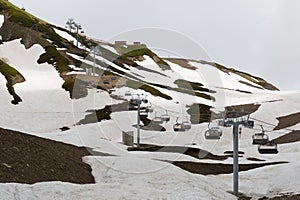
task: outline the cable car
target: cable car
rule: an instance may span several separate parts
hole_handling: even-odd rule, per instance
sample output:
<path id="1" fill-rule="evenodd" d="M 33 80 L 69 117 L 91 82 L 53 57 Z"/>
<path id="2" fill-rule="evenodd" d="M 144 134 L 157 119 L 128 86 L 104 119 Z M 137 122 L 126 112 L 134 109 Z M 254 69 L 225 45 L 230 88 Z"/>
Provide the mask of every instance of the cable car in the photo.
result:
<path id="1" fill-rule="evenodd" d="M 263 130 L 263 126 L 261 126 L 262 130 L 262 132 L 260 133 L 255 133 L 252 137 L 253 143 L 251 144 L 255 145 L 260 144 L 264 144 L 268 142 L 269 142 L 269 138 L 267 134 L 266 136 L 264 129 Z"/>
<path id="2" fill-rule="evenodd" d="M 273 142 L 268 142 L 264 144 L 260 144 L 258 147 L 258 152 L 261 154 L 276 154 L 278 153 L 277 144 Z"/>
<path id="3" fill-rule="evenodd" d="M 205 138 L 208 139 L 217 140 L 221 138 L 222 134 L 222 130 L 218 127 L 212 127 L 205 131 Z"/>
<path id="4" fill-rule="evenodd" d="M 166 114 L 161 115 L 162 122 L 163 121 L 167 122 L 170 121 L 170 117 L 167 112 L 167 111 L 166 109 Z"/>

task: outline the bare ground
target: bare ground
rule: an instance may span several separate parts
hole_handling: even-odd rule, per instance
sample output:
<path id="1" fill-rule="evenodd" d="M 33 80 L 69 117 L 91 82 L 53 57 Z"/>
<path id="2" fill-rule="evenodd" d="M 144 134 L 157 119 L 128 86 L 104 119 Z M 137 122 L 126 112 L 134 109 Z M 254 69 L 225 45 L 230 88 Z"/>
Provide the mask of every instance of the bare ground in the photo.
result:
<path id="1" fill-rule="evenodd" d="M 278 130 L 293 126 L 299 123 L 300 123 L 300 112 L 296 113 L 290 115 L 279 117 L 276 119 L 280 122 L 278 124 L 274 129 L 274 130 Z"/>
<path id="2" fill-rule="evenodd" d="M 82 157 L 90 155 L 88 149 L 58 142 L 33 136 L 15 131 L 8 130 L 0 128 L 0 183 L 6 183 L 10 182 L 19 183 L 25 183 L 30 184 L 47 181 L 58 181 L 75 183 L 80 184 L 88 184 L 96 182 L 91 174 L 91 167 L 82 161 Z"/>
<path id="3" fill-rule="evenodd" d="M 279 137 L 273 140 L 271 140 L 277 144 L 284 144 L 288 143 L 299 142 L 300 140 L 300 130 L 296 130 L 298 131 L 293 131 L 289 133 Z"/>

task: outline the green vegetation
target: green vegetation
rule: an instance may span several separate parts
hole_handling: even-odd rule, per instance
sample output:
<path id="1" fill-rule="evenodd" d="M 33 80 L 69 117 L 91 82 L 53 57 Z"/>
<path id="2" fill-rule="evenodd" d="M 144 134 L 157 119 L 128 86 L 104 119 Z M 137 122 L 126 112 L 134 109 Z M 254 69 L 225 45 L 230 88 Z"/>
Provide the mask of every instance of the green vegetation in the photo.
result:
<path id="1" fill-rule="evenodd" d="M 191 117 L 191 123 L 194 124 L 198 124 L 206 122 L 210 122 L 211 120 L 211 113 L 210 108 L 212 108 L 213 107 L 203 104 L 195 104 L 191 105 L 187 111 L 187 112 Z"/>
<path id="2" fill-rule="evenodd" d="M 128 87 L 135 89 L 140 89 L 145 91 L 148 92 L 154 96 L 158 96 L 164 98 L 168 100 L 172 100 L 173 99 L 169 96 L 160 92 L 160 91 L 149 85 L 145 84 L 135 81 L 131 80 L 127 80 L 126 84 L 127 84 Z"/>
<path id="3" fill-rule="evenodd" d="M 40 57 L 37 62 L 40 64 L 47 62 L 49 64 L 53 65 L 59 73 L 67 72 L 70 71 L 69 64 L 69 60 L 60 54 L 55 47 L 51 45 L 52 46 L 46 46 L 45 49 L 46 52 L 40 56 Z"/>
<path id="4" fill-rule="evenodd" d="M 7 1 L 0 1 L 0 7 L 2 12 L 4 12 L 8 13 L 8 21 L 9 21 L 27 28 L 37 31 L 41 33 L 43 38 L 51 40 L 55 44 L 60 47 L 65 47 L 68 42 L 63 38 L 62 38 L 54 31 L 53 26 L 42 20 L 17 7 Z M 39 37 L 41 36 L 36 36 Z"/>
<path id="5" fill-rule="evenodd" d="M 32 27 L 34 24 L 34 17 L 25 11 L 24 11 L 16 6 L 7 1 L 2 1 L 4 0 L 0 1 L 0 6 L 1 10 L 0 11 L 8 11 L 10 15 L 9 20 L 9 21 L 17 23 L 22 25 L 26 27 Z"/>
<path id="6" fill-rule="evenodd" d="M 6 78 L 7 82 L 6 86 L 7 86 L 8 91 L 13 97 L 13 101 L 12 99 L 11 103 L 16 105 L 17 104 L 20 102 L 22 102 L 22 100 L 16 93 L 13 87 L 13 85 L 17 83 L 24 82 L 25 80 L 23 76 L 15 69 L 2 61 L 1 59 L 0 61 L 0 73 Z"/>
<path id="7" fill-rule="evenodd" d="M 171 69 L 169 65 L 162 59 L 159 57 L 153 52 L 144 44 L 139 44 L 141 45 L 129 45 L 125 47 L 126 46 L 119 45 L 115 45 L 115 49 L 119 52 L 121 56 L 119 57 L 122 59 L 129 59 L 138 60 L 141 56 L 145 56 L 146 55 L 153 59 L 158 66 L 162 69 L 165 70 L 169 70 Z"/>

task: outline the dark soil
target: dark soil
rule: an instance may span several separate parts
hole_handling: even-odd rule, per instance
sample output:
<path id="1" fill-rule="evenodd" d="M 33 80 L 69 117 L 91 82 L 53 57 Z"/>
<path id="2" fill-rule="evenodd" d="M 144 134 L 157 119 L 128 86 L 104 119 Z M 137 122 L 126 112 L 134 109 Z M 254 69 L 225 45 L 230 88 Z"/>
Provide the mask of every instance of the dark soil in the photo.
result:
<path id="1" fill-rule="evenodd" d="M 296 142 L 300 141 L 300 130 L 296 130 L 298 131 L 293 131 L 285 135 L 279 137 L 273 140 L 271 140 L 277 144 L 283 144 Z"/>
<path id="2" fill-rule="evenodd" d="M 160 146 L 145 144 L 141 144 L 140 147 L 129 147 L 127 151 L 138 151 L 161 152 L 165 152 L 185 154 L 198 159 L 224 160 L 228 158 L 228 155 L 223 155 L 221 156 L 212 154 L 204 150 L 196 148 L 192 148 L 176 146 Z M 227 174 L 232 173 L 234 167 L 230 164 L 214 163 L 216 164 L 206 163 L 200 163 L 185 161 L 165 161 L 171 163 L 174 165 L 192 173 L 206 175 L 210 175 Z M 250 164 L 239 164 L 239 171 L 247 171 L 253 169 L 271 165 L 283 164 L 288 162 L 271 162 L 273 163 Z"/>
<path id="3" fill-rule="evenodd" d="M 293 126 L 299 123 L 300 123 L 300 112 L 296 113 L 290 115 L 279 117 L 276 119 L 280 122 L 278 124 L 274 129 L 274 130 L 278 130 Z"/>
<path id="4" fill-rule="evenodd" d="M 293 194 L 288 194 L 290 195 L 284 195 L 270 198 L 266 197 L 261 198 L 258 200 L 299 200 L 300 198 L 300 194 L 295 194 L 297 195 Z"/>
<path id="5" fill-rule="evenodd" d="M 225 155 L 221 156 L 212 154 L 204 150 L 196 148 L 185 147 L 179 146 L 159 146 L 153 145 L 141 144 L 140 147 L 130 147 L 129 146 L 128 151 L 141 151 L 158 152 L 162 152 L 177 153 L 184 154 L 198 159 L 202 159 L 221 160 L 225 160 L 229 157 Z"/>
<path id="6" fill-rule="evenodd" d="M 257 111 L 261 105 L 259 104 L 243 104 L 245 105 L 240 105 L 228 106 L 224 109 L 226 109 L 226 118 L 236 118 L 241 117 L 247 115 L 248 115 Z"/>
<path id="7" fill-rule="evenodd" d="M 184 161 L 175 161 L 171 163 L 179 167 L 184 170 L 188 171 L 192 173 L 205 175 L 209 175 L 228 174 L 233 173 L 233 166 L 230 164 L 224 164 L 218 163 L 214 164 L 208 163 L 199 163 Z M 271 162 L 273 163 L 253 164 L 240 164 L 239 167 L 239 171 L 247 171 L 253 169 L 271 165 L 283 164 L 287 162 Z"/>
<path id="8" fill-rule="evenodd" d="M 247 160 L 252 161 L 258 161 L 256 162 L 267 161 L 265 160 L 253 157 L 248 157 Z"/>
<path id="9" fill-rule="evenodd" d="M 80 184 L 86 184 L 95 183 L 94 177 L 91 174 L 91 167 L 82 161 L 82 157 L 90 155 L 90 152 L 87 148 L 75 146 L 33 136 L 14 131 L 4 129 L 0 128 L 0 183 L 6 183 L 10 182 L 19 183 L 24 183 L 31 184 L 39 182 L 52 181 L 58 181 L 75 183 Z"/>

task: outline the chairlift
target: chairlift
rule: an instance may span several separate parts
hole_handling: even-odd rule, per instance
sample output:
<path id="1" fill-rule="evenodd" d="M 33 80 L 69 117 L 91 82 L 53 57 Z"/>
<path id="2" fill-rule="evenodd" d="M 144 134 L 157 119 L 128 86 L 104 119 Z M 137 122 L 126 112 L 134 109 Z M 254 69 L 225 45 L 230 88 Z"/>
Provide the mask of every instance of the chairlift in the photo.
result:
<path id="1" fill-rule="evenodd" d="M 262 144 L 266 144 L 269 140 L 269 139 L 268 135 L 266 135 L 264 130 L 263 127 L 264 126 L 261 126 L 262 130 L 263 131 L 259 133 L 255 133 L 252 137 L 253 143 L 251 144 L 255 145 Z"/>
<path id="2" fill-rule="evenodd" d="M 191 128 L 191 123 L 188 119 L 182 123 L 185 129 L 186 130 L 190 130 Z"/>
<path id="3" fill-rule="evenodd" d="M 278 153 L 277 144 L 273 142 L 268 142 L 264 144 L 260 144 L 258 147 L 258 152 L 261 154 L 276 154 Z"/>
<path id="4" fill-rule="evenodd" d="M 150 105 L 146 107 L 146 111 L 149 113 L 152 113 L 154 110 L 152 106 L 151 107 L 151 102 Z"/>
<path id="5" fill-rule="evenodd" d="M 125 96 L 131 96 L 131 92 L 130 91 L 126 91 L 125 94 Z"/>
<path id="6" fill-rule="evenodd" d="M 170 117 L 167 112 L 167 111 L 166 109 L 166 114 L 161 115 L 162 122 L 163 121 L 167 122 L 170 121 Z"/>
<path id="7" fill-rule="evenodd" d="M 222 134 L 222 130 L 218 127 L 217 126 L 215 127 L 210 128 L 209 125 L 210 127 L 210 122 L 208 125 L 208 130 L 205 131 L 205 138 L 208 139 L 215 140 L 219 140 L 221 138 Z"/>
<path id="8" fill-rule="evenodd" d="M 178 119 L 177 117 L 176 122 L 173 126 L 173 130 L 176 132 L 180 132 L 178 131 L 182 132 L 186 130 L 184 124 L 182 123 L 178 123 Z"/>
<path id="9" fill-rule="evenodd" d="M 156 113 L 155 111 L 155 116 L 152 120 L 153 122 L 158 123 L 159 123 L 159 124 L 163 122 L 162 118 L 157 116 L 156 117 Z"/>
<path id="10" fill-rule="evenodd" d="M 145 110 L 141 110 L 140 112 L 140 116 L 148 116 L 148 112 Z"/>

